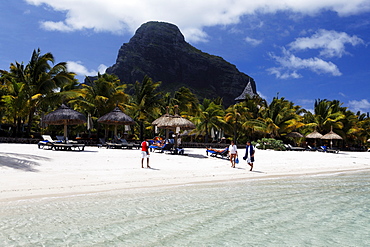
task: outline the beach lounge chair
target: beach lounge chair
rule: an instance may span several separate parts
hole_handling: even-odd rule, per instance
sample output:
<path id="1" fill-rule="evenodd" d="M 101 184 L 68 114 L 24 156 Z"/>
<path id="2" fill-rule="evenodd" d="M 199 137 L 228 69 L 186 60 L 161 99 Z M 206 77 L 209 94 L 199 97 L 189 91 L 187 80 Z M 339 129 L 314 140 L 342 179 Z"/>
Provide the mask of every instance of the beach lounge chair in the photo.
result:
<path id="1" fill-rule="evenodd" d="M 165 151 L 168 152 L 173 152 L 173 148 L 174 144 L 170 143 L 165 144 L 162 148 L 161 146 L 159 149 L 157 150 L 160 150 L 161 153 L 164 153 Z"/>
<path id="2" fill-rule="evenodd" d="M 51 136 L 49 135 L 42 135 L 43 141 L 39 141 L 38 143 L 38 147 L 39 149 L 43 149 L 47 148 L 48 149 L 52 149 L 52 144 L 55 143 L 59 143 L 62 141 L 53 140 Z"/>
<path id="3" fill-rule="evenodd" d="M 160 149 L 166 144 L 162 144 L 161 141 L 156 141 L 152 143 L 151 143 L 149 147 L 151 149 L 149 150 L 154 152 L 158 150 L 160 151 Z"/>
<path id="4" fill-rule="evenodd" d="M 319 146 L 321 147 L 317 150 L 321 152 L 334 153 L 339 153 L 339 149 L 329 148 L 326 146 Z"/>
<path id="5" fill-rule="evenodd" d="M 228 152 L 228 147 L 226 147 L 226 148 L 222 150 L 212 149 L 207 149 L 206 152 L 207 156 L 208 156 L 209 153 L 211 157 L 217 157 L 224 158 L 228 158 L 229 153 Z"/>
<path id="6" fill-rule="evenodd" d="M 126 139 L 119 139 L 117 143 L 122 145 L 122 149 L 124 147 L 128 149 L 132 149 L 134 146 L 134 144 L 132 143 L 128 143 Z"/>
<path id="7" fill-rule="evenodd" d="M 339 149 L 327 148 L 329 147 L 324 146 L 320 146 L 320 149 L 317 151 L 320 151 L 330 153 L 339 153 Z"/>
<path id="8" fill-rule="evenodd" d="M 105 147 L 107 148 L 107 144 L 104 138 L 99 138 L 99 142 L 101 142 L 97 144 L 98 148 Z"/>
<path id="9" fill-rule="evenodd" d="M 57 151 L 84 151 L 85 144 L 73 143 L 53 143 L 51 148 Z"/>
<path id="10" fill-rule="evenodd" d="M 56 150 L 69 151 L 84 151 L 85 144 L 79 144 L 75 142 L 73 143 L 65 143 L 61 141 L 58 140 L 58 141 L 53 140 L 50 135 L 42 135 L 44 141 L 40 141 L 38 144 L 39 149 L 40 148 L 52 150 L 52 149 Z"/>
<path id="11" fill-rule="evenodd" d="M 293 147 L 292 145 L 288 144 L 286 145 L 285 145 L 287 149 L 287 150 L 292 151 L 305 151 L 306 149 L 302 147 Z"/>
<path id="12" fill-rule="evenodd" d="M 56 136 L 56 137 L 59 142 L 66 143 L 78 143 L 78 142 L 73 140 L 69 140 L 68 137 L 60 136 Z"/>
<path id="13" fill-rule="evenodd" d="M 308 145 L 306 149 L 306 151 L 317 151 L 317 148 L 316 147 L 312 147 Z"/>
<path id="14" fill-rule="evenodd" d="M 339 153 L 339 149 L 329 148 L 327 150 L 328 153 Z"/>
<path id="15" fill-rule="evenodd" d="M 106 142 L 104 138 L 99 138 L 100 144 L 98 144 L 98 148 L 102 147 L 106 147 L 108 149 L 113 148 L 117 148 L 121 147 L 120 145 L 112 142 Z"/>

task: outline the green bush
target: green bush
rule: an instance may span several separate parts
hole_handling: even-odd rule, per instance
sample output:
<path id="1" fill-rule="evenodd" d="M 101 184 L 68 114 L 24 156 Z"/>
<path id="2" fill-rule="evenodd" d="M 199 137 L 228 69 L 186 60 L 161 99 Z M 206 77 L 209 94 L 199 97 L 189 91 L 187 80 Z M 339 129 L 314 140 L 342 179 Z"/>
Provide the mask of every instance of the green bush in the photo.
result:
<path id="1" fill-rule="evenodd" d="M 286 149 L 286 147 L 284 145 L 282 140 L 277 140 L 273 138 L 263 138 L 259 140 L 256 142 L 251 143 L 259 149 L 264 149 L 262 150 L 271 149 L 278 151 L 285 151 Z"/>

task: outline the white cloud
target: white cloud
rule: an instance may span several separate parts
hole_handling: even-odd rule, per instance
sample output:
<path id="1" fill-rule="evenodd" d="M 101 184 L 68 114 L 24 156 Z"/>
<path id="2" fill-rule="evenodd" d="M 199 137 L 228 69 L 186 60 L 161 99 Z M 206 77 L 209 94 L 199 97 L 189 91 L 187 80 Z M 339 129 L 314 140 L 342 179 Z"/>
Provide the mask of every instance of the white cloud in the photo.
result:
<path id="1" fill-rule="evenodd" d="M 46 21 L 47 22 L 42 22 L 41 25 L 45 30 L 51 30 L 49 31 L 57 30 L 65 32 L 69 32 L 73 31 L 73 28 L 69 26 L 62 22 L 58 22 Z"/>
<path id="2" fill-rule="evenodd" d="M 334 76 L 340 76 L 341 73 L 336 65 L 331 62 L 328 62 L 316 57 L 313 58 L 303 59 L 296 56 L 289 51 L 283 48 L 283 56 L 277 56 L 271 52 L 270 57 L 272 58 L 281 66 L 268 69 L 269 73 L 274 75 L 278 78 L 284 79 L 291 78 L 299 78 L 302 76 L 296 72 L 299 70 L 306 69 L 316 73 L 321 74 L 325 73 L 330 74 Z"/>
<path id="3" fill-rule="evenodd" d="M 108 67 L 102 64 L 98 66 L 98 70 L 89 70 L 83 65 L 81 61 L 68 61 L 67 63 L 67 67 L 68 71 L 76 73 L 79 76 L 95 76 L 100 72 L 101 74 L 105 73 L 105 71 L 107 68 Z"/>
<path id="4" fill-rule="evenodd" d="M 262 40 L 259 40 L 248 37 L 247 36 L 244 40 L 248 43 L 252 45 L 252 46 L 256 46 L 262 43 Z"/>
<path id="5" fill-rule="evenodd" d="M 345 54 L 347 54 L 345 47 L 346 44 L 350 44 L 354 46 L 361 44 L 364 44 L 364 41 L 356 36 L 351 36 L 344 32 L 338 32 L 331 30 L 326 30 L 320 29 L 314 34 L 310 37 L 305 37 L 296 39 L 296 40 L 288 45 L 292 50 L 320 49 L 320 55 L 326 57 L 341 57 Z"/>
<path id="6" fill-rule="evenodd" d="M 338 94 L 343 97 L 347 97 L 344 93 L 340 92 Z"/>
<path id="7" fill-rule="evenodd" d="M 300 99 L 297 101 L 299 104 L 306 105 L 314 105 L 315 101 L 316 100 L 308 99 Z"/>
<path id="8" fill-rule="evenodd" d="M 283 79 L 288 79 L 290 78 L 297 79 L 302 77 L 302 75 L 298 74 L 297 71 L 291 71 L 293 72 L 288 71 L 284 71 L 284 68 L 282 67 L 272 67 L 274 68 L 270 68 L 266 70 L 271 74 L 276 76 L 276 78 Z"/>
<path id="9" fill-rule="evenodd" d="M 191 41 L 196 43 L 199 42 L 207 42 L 208 40 L 208 35 L 204 32 L 196 28 L 186 28 L 188 29 L 184 29 L 182 32 L 185 37 L 191 37 Z"/>
<path id="10" fill-rule="evenodd" d="M 260 13 L 273 13 L 286 10 L 298 13 L 312 15 L 323 10 L 331 10 L 336 12 L 340 15 L 349 15 L 366 12 L 370 10 L 370 2 L 367 0 L 329 0 L 303 1 L 289 0 L 285 1 L 267 0 L 254 1 L 238 0 L 205 0 L 201 1 L 191 0 L 185 1 L 181 0 L 147 0 L 133 1 L 111 0 L 24 0 L 29 4 L 40 6 L 44 4 L 56 11 L 65 13 L 65 20 L 48 20 L 42 21 L 42 27 L 48 30 L 54 30 L 66 32 L 86 29 L 90 29 L 97 32 L 102 31 L 106 31 L 120 33 L 128 32 L 133 33 L 141 24 L 151 20 L 171 22 L 177 25 L 185 33 L 188 41 L 205 41 L 204 27 L 220 25 L 227 25 L 239 23 L 242 17 L 249 14 Z"/>
<path id="11" fill-rule="evenodd" d="M 257 91 L 257 94 L 263 99 L 267 100 L 268 98 L 268 97 L 259 91 Z"/>
<path id="12" fill-rule="evenodd" d="M 283 79 L 303 77 L 298 72 L 299 70 L 306 69 L 314 72 L 318 74 L 330 74 L 334 76 L 338 76 L 342 75 L 338 67 L 333 62 L 327 61 L 317 57 L 306 58 L 304 59 L 297 56 L 292 53 L 296 51 L 308 50 L 308 49 L 312 50 L 316 49 L 321 51 L 317 54 L 328 58 L 337 57 L 341 57 L 345 54 L 349 54 L 345 49 L 345 45 L 348 44 L 355 46 L 361 44 L 365 44 L 364 41 L 356 36 L 351 36 L 343 32 L 330 31 L 321 29 L 310 37 L 299 38 L 287 45 L 291 49 L 282 48 L 283 52 L 283 56 L 276 56 L 274 53 L 269 55 L 281 66 L 268 69 L 269 73 L 274 75 L 278 78 Z"/>
<path id="13" fill-rule="evenodd" d="M 359 101 L 355 100 L 349 101 L 348 106 L 349 104 L 349 108 L 351 108 L 354 112 L 361 111 L 366 112 L 370 111 L 370 103 L 367 99 L 363 99 Z"/>

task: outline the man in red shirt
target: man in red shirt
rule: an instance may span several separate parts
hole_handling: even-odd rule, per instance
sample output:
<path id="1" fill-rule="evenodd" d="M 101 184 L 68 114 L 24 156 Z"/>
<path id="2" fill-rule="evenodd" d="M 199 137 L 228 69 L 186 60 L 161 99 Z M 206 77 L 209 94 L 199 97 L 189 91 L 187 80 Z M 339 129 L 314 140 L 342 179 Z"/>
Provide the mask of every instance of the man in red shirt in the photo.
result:
<path id="1" fill-rule="evenodd" d="M 149 163 L 149 156 L 150 158 L 149 149 L 149 143 L 147 141 L 143 141 L 141 144 L 141 158 L 142 156 L 141 164 L 143 169 L 144 167 L 143 162 L 144 164 L 144 158 L 147 158 L 147 168 L 150 168 Z"/>

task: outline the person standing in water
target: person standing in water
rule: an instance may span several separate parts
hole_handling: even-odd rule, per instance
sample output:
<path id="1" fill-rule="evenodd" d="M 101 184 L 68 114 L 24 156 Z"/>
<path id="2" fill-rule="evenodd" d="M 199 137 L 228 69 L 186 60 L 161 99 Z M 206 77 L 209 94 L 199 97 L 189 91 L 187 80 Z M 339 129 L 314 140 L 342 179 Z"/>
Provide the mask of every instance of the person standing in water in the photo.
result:
<path id="1" fill-rule="evenodd" d="M 147 168 L 152 168 L 149 165 L 149 156 L 150 158 L 149 149 L 149 144 L 148 142 L 144 140 L 141 144 L 141 158 L 142 156 L 141 165 L 143 169 L 144 167 L 144 160 L 146 157 L 147 161 Z"/>
<path id="2" fill-rule="evenodd" d="M 250 165 L 250 170 L 251 172 L 253 168 L 254 156 L 255 151 L 253 147 L 253 146 L 250 141 L 247 141 L 246 146 L 247 144 L 246 148 L 246 152 L 244 157 L 242 158 L 247 161 L 248 165 Z"/>
<path id="3" fill-rule="evenodd" d="M 237 147 L 234 143 L 234 141 L 231 141 L 231 145 L 229 147 L 229 153 L 231 165 L 232 168 L 235 168 L 235 161 L 237 157 Z"/>

